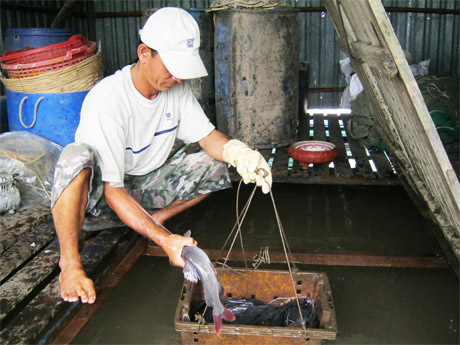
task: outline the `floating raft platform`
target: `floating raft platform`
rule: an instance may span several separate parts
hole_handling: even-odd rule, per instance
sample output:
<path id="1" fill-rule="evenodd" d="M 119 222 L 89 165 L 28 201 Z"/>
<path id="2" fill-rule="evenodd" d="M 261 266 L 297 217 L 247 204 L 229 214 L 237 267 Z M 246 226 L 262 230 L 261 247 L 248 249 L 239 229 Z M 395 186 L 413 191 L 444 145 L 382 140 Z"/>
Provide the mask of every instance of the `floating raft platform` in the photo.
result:
<path id="1" fill-rule="evenodd" d="M 49 201 L 14 214 L 3 214 L 0 223 L 1 227 L 0 256 L 0 307 L 1 321 L 0 344 L 63 343 L 69 343 L 66 338 L 72 339 L 85 324 L 70 322 L 73 315 L 82 309 L 82 304 L 64 302 L 60 295 L 59 275 L 60 271 L 58 264 L 60 255 L 59 246 L 50 211 Z M 97 309 L 107 296 L 144 251 L 146 244 L 137 233 L 130 229 L 122 228 L 91 232 L 83 232 L 80 241 L 80 252 L 84 268 L 95 283 L 98 295 L 96 303 L 84 309 L 86 322 Z M 64 333 L 60 330 L 69 326 Z M 56 334 L 60 337 L 56 343 Z"/>
<path id="2" fill-rule="evenodd" d="M 354 68 L 375 108 L 378 121 L 383 126 L 384 138 L 394 155 L 390 158 L 382 152 L 366 150 L 360 147 L 358 142 L 349 136 L 346 129 L 347 115 L 311 114 L 299 119 L 298 140 L 326 140 L 338 145 L 339 156 L 332 165 L 316 165 L 304 169 L 298 162 L 290 160 L 286 147 L 268 149 L 260 151 L 271 165 L 275 182 L 357 185 L 398 185 L 402 183 L 426 218 L 431 221 L 436 237 L 446 239 L 449 246 L 443 247 L 450 266 L 457 267 L 460 256 L 460 184 L 444 148 L 441 143 L 403 53 L 380 1 L 339 1 L 325 0 L 324 4 L 338 32 L 340 43 L 348 52 Z M 128 228 L 83 233 L 80 243 L 83 264 L 96 286 L 98 298 L 95 304 L 67 303 L 61 299 L 59 289 L 59 248 L 48 205 L 44 204 L 14 215 L 5 214 L 0 220 L 1 232 L 0 258 L 1 296 L 0 306 L 1 320 L 0 340 L 1 344 L 70 343 L 141 254 L 161 255 L 141 237 Z M 299 256 L 298 260 L 303 263 L 339 264 L 370 265 L 366 257 L 349 255 L 339 258 L 328 253 L 311 257 Z M 394 266 L 396 259 L 398 267 L 446 267 L 438 258 L 413 262 L 410 258 L 374 257 L 374 266 Z M 198 149 L 192 145 L 178 145 L 176 153 L 193 151 Z M 231 169 L 232 180 L 239 180 L 239 176 Z"/>

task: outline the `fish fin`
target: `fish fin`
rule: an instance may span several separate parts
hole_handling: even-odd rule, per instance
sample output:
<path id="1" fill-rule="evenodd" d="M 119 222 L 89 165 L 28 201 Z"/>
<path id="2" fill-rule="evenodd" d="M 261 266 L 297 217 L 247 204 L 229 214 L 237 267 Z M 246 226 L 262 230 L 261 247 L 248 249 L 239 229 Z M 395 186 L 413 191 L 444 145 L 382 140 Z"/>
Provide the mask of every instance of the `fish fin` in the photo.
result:
<path id="1" fill-rule="evenodd" d="M 219 289 L 219 293 L 220 299 L 223 299 L 225 295 L 225 290 L 223 286 L 219 284 L 220 285 Z"/>
<path id="2" fill-rule="evenodd" d="M 225 309 L 223 315 L 222 313 L 222 318 L 228 321 L 230 321 L 230 322 L 235 320 L 235 316 L 234 315 L 231 311 L 226 308 Z"/>
<path id="3" fill-rule="evenodd" d="M 190 237 L 191 235 L 191 230 L 187 230 L 184 234 L 183 237 Z"/>
<path id="4" fill-rule="evenodd" d="M 187 260 L 183 270 L 184 278 L 189 281 L 195 283 L 199 280 L 199 277 L 197 272 L 193 266 Z"/>

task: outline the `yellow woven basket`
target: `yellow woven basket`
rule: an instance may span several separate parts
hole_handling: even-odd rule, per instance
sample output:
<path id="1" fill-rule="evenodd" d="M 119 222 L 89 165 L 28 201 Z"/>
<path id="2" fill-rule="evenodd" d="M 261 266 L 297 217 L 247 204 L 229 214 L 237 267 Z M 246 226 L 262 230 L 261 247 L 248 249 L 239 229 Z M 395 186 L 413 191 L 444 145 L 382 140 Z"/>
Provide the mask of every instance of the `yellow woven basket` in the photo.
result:
<path id="1" fill-rule="evenodd" d="M 101 49 L 94 55 L 76 64 L 63 69 L 44 73 L 37 76 L 19 79 L 13 78 L 0 78 L 0 79 L 7 89 L 14 92 L 31 93 L 66 93 L 84 91 L 91 89 L 97 82 L 103 78 L 103 67 L 102 54 Z"/>

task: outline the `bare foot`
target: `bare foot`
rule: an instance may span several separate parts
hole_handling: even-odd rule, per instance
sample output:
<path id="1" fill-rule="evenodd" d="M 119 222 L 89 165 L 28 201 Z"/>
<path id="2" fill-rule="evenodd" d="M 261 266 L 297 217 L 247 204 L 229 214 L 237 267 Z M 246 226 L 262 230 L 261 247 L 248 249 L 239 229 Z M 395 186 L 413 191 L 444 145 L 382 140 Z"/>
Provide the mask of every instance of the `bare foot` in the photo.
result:
<path id="1" fill-rule="evenodd" d="M 62 269 L 59 277 L 61 288 L 61 295 L 64 300 L 68 302 L 76 302 L 80 297 L 82 302 L 91 304 L 95 302 L 96 296 L 96 292 L 92 280 L 88 278 L 86 274 L 81 266 L 70 266 Z"/>

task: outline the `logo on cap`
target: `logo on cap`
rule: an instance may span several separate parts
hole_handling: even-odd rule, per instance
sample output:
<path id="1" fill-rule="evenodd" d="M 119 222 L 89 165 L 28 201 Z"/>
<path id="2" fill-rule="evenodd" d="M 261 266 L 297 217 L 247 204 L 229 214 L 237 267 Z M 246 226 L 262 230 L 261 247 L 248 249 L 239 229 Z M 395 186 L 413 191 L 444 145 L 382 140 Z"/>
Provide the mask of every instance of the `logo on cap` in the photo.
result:
<path id="1" fill-rule="evenodd" d="M 194 39 L 190 39 L 188 40 L 187 41 L 187 47 L 189 48 L 193 48 L 194 46 Z"/>

